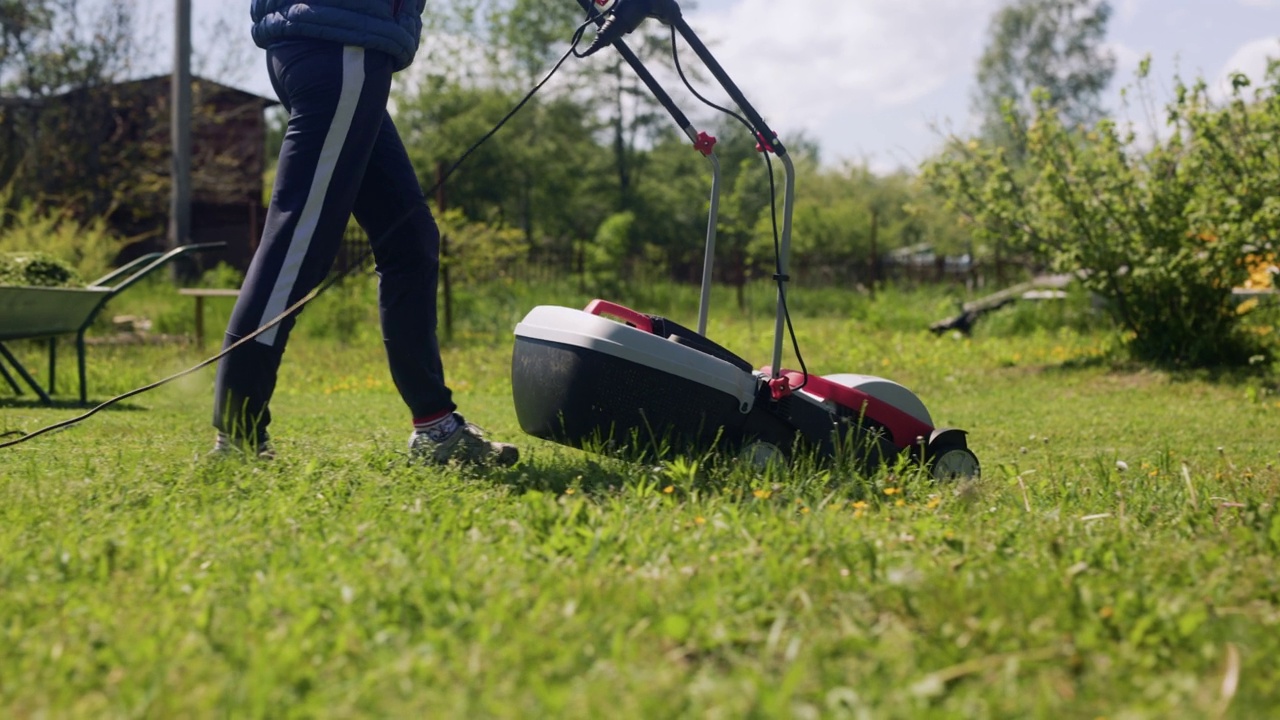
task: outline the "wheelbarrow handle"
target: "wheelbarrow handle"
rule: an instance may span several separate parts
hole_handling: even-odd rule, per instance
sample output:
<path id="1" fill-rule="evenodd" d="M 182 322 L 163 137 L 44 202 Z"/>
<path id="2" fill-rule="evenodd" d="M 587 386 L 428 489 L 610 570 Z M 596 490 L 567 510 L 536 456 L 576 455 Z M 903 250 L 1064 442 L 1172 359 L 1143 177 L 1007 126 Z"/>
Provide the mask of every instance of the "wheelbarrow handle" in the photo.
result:
<path id="1" fill-rule="evenodd" d="M 152 252 L 141 256 L 116 269 L 92 282 L 87 286 L 93 288 L 109 288 L 111 283 L 118 278 L 123 277 L 131 273 L 143 265 L 161 256 L 161 252 Z"/>
<path id="2" fill-rule="evenodd" d="M 162 254 L 154 253 L 144 256 L 125 266 L 103 280 L 110 281 L 125 274 L 129 270 L 139 267 L 117 284 L 110 287 L 110 295 L 115 295 L 134 284 L 164 265 L 177 258 L 195 252 L 200 252 L 225 247 L 227 242 L 215 242 L 183 245 L 172 249 Z"/>

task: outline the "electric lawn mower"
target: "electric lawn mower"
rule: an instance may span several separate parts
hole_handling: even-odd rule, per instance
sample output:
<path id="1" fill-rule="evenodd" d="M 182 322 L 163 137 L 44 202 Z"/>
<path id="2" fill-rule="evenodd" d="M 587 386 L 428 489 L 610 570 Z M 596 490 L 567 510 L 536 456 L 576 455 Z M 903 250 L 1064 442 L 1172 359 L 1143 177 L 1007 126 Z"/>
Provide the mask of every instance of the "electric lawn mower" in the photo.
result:
<path id="1" fill-rule="evenodd" d="M 512 366 L 513 401 L 522 430 L 531 435 L 576 448 L 600 451 L 626 451 L 647 459 L 679 452 L 726 451 L 760 463 L 807 450 L 828 458 L 850 451 L 867 470 L 906 456 L 929 468 L 935 479 L 978 476 L 980 466 L 961 429 L 936 427 L 923 401 L 902 385 L 880 377 L 849 373 L 821 376 L 782 367 L 785 336 L 790 327 L 786 289 L 795 192 L 795 168 L 787 150 L 685 21 L 675 0 L 578 0 L 600 29 L 584 57 L 612 44 L 712 166 L 712 187 L 697 330 L 605 300 L 596 299 L 581 310 L 549 305 L 534 307 L 516 327 Z M 778 300 L 772 363 L 759 369 L 706 336 L 721 181 L 714 137 L 698 132 L 621 38 L 651 16 L 672 28 L 673 54 L 676 32 L 682 36 L 741 111 L 738 119 L 750 128 L 762 153 L 776 157 L 784 168 L 786 184 L 777 249 Z"/>

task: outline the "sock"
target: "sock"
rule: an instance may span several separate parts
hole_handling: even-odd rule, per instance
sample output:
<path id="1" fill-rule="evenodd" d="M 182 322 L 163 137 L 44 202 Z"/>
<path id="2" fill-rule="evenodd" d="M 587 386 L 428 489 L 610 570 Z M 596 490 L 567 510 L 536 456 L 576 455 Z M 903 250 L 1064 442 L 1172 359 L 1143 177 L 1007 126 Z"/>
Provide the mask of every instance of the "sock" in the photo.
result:
<path id="1" fill-rule="evenodd" d="M 425 434 L 434 442 L 441 442 L 455 432 L 459 426 L 456 415 L 450 411 L 443 411 L 434 415 L 423 418 L 415 418 L 413 422 L 416 433 Z"/>

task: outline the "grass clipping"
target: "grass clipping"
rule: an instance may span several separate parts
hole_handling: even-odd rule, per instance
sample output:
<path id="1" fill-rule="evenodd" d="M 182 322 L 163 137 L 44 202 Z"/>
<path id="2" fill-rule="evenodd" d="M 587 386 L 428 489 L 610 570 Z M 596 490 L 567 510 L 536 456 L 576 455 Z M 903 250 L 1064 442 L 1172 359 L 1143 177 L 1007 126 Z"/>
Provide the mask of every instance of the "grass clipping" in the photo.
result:
<path id="1" fill-rule="evenodd" d="M 80 285 L 81 281 L 76 271 L 67 263 L 49 255 L 37 252 L 0 253 L 0 285 L 47 287 L 71 287 Z"/>

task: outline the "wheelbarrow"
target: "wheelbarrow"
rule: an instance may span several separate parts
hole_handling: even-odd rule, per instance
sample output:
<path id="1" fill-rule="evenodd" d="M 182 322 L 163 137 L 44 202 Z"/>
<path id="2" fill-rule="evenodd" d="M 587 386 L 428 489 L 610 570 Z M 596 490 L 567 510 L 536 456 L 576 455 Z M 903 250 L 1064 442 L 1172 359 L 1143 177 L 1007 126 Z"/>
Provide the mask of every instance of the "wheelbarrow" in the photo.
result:
<path id="1" fill-rule="evenodd" d="M 51 395 L 56 392 L 56 351 L 58 337 L 71 334 L 76 336 L 80 403 L 87 403 L 85 334 L 106 303 L 132 285 L 179 257 L 225 246 L 223 242 L 184 245 L 163 253 L 157 252 L 146 254 L 83 287 L 61 288 L 0 285 L 0 375 L 18 395 L 24 393 L 13 372 L 46 404 L 52 404 Z M 35 340 L 48 338 L 48 386 L 44 389 L 3 343 L 14 340 Z"/>

